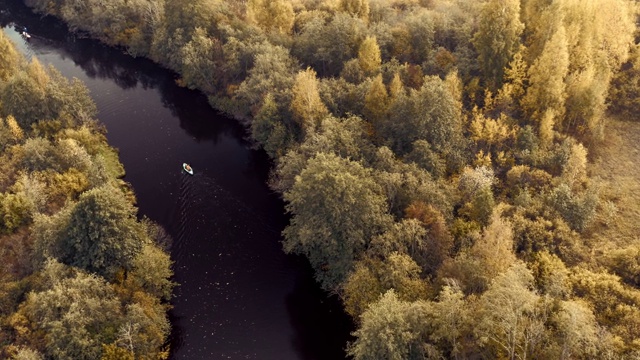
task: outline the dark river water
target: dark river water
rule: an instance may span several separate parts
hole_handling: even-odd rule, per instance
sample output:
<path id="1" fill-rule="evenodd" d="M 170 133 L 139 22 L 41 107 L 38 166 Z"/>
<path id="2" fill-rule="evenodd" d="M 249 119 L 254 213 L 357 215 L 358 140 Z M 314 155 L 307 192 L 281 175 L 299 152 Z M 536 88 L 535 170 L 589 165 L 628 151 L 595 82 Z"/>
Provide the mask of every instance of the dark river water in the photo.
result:
<path id="1" fill-rule="evenodd" d="M 203 95 L 175 86 L 175 75 L 144 59 L 135 59 L 116 49 L 106 47 L 93 40 L 75 38 L 59 21 L 34 15 L 17 0 L 0 0 L 0 20 L 5 32 L 27 57 L 37 57 L 43 64 L 52 64 L 65 76 L 78 78 L 86 84 L 98 106 L 99 118 L 107 127 L 109 144 L 118 148 L 127 173 L 125 180 L 132 184 L 137 196 L 140 213 L 163 225 L 174 238 L 172 252 L 177 288 L 173 299 L 171 348 L 173 359 L 343 359 L 345 344 L 352 326 L 334 297 L 327 297 L 314 282 L 308 265 L 302 258 L 286 255 L 281 251 L 280 233 L 288 221 L 283 214 L 283 202 L 265 186 L 270 163 L 263 152 L 251 150 L 242 127 L 211 109 Z M 32 38 L 26 42 L 15 29 L 27 26 Z M 191 163 L 196 175 L 190 176 L 180 170 L 183 162 Z"/>

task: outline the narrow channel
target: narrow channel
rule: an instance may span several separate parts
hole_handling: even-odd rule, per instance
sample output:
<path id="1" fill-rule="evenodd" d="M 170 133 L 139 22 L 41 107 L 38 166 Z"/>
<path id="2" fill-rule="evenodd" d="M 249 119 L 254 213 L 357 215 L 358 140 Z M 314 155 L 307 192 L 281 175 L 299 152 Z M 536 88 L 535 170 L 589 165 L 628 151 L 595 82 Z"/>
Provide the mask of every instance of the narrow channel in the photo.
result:
<path id="1" fill-rule="evenodd" d="M 201 93 L 178 87 L 175 83 L 175 75 L 145 59 L 134 59 L 121 51 L 69 33 L 65 25 L 55 19 L 39 17 L 15 0 L 0 0 L 0 24 L 26 57 L 36 57 L 44 64 L 51 64 L 68 78 L 76 77 L 85 83 L 98 107 L 100 121 L 106 126 L 109 143 L 118 149 L 127 174 L 125 180 L 132 184 L 137 197 L 140 214 L 162 224 L 174 240 L 172 251 L 177 288 L 172 303 L 172 359 L 342 359 L 352 325 L 334 297 L 327 297 L 313 280 L 311 271 L 304 259 L 283 254 L 280 243 L 280 234 L 287 222 L 282 202 L 266 185 L 270 163 L 264 152 L 251 149 L 242 126 L 214 111 Z M 183 162 L 189 162 L 195 171 L 193 177 L 180 170 Z M 31 37 L 27 42 L 15 29 L 27 27 Z"/>

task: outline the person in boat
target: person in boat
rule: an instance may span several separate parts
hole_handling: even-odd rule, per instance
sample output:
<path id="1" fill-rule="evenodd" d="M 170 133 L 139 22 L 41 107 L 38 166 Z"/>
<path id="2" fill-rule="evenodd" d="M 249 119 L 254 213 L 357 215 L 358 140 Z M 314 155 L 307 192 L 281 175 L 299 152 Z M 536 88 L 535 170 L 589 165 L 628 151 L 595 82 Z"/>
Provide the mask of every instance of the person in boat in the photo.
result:
<path id="1" fill-rule="evenodd" d="M 185 169 L 190 172 L 191 170 L 192 172 L 192 169 L 189 164 L 185 164 Z"/>

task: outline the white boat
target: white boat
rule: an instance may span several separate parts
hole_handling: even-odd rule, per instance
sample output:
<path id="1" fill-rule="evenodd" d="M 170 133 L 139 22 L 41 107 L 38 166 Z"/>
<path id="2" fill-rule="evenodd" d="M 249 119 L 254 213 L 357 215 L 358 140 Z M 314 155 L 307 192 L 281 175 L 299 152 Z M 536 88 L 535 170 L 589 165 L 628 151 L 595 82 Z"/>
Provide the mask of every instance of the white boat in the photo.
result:
<path id="1" fill-rule="evenodd" d="M 183 163 L 183 170 L 189 174 L 192 175 L 194 174 L 193 170 L 189 164 L 185 163 Z"/>
<path id="2" fill-rule="evenodd" d="M 22 35 L 25 39 L 30 39 L 31 37 L 32 36 L 25 31 L 24 32 L 23 30 Z"/>

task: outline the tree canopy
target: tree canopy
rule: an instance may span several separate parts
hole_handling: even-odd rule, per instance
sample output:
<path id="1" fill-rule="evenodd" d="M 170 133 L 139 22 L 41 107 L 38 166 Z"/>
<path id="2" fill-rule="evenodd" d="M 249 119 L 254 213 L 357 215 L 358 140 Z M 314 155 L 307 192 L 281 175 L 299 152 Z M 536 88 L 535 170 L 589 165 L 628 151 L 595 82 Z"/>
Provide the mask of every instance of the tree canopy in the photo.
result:
<path id="1" fill-rule="evenodd" d="M 247 124 L 251 139 L 275 160 L 269 185 L 283 196 L 291 220 L 283 232 L 283 249 L 307 256 L 322 287 L 339 295 L 358 325 L 347 351 L 354 359 L 495 358 L 637 358 L 640 298 L 635 232 L 618 231 L 621 212 L 633 224 L 638 211 L 616 192 L 618 185 L 637 184 L 637 176 L 616 185 L 613 174 L 595 177 L 606 150 L 619 144 L 606 125 L 613 116 L 632 119 L 640 90 L 636 3 L 629 0 L 428 0 L 294 0 L 263 1 L 200 0 L 186 2 L 154 0 L 28 0 L 35 10 L 63 18 L 72 27 L 181 73 L 180 84 L 204 91 L 214 106 Z M 84 230 L 117 234 L 129 245 L 115 250 L 113 237 L 105 236 L 107 253 L 96 255 L 90 246 L 80 245 L 83 269 L 108 274 L 107 259 L 130 273 L 127 284 L 159 297 L 167 295 L 166 266 L 151 267 L 149 275 L 138 270 L 152 258 L 166 265 L 166 258 L 139 241 L 133 219 L 117 225 L 80 223 L 86 214 L 98 212 L 106 179 L 97 168 L 97 152 L 83 132 L 36 138 L 30 133 L 43 121 L 64 119 L 66 113 L 93 114 L 89 105 L 70 106 L 69 97 L 85 98 L 80 87 L 59 92 L 55 72 L 33 62 L 16 75 L 6 72 L 16 61 L 10 50 L 0 55 L 0 149 L 4 150 L 0 170 L 20 164 L 30 171 L 18 181 L 8 171 L 0 171 L 0 232 L 10 234 L 35 221 L 36 245 L 46 249 L 74 215 L 74 244 L 87 244 Z M 73 200 L 60 216 L 51 216 L 42 199 L 56 199 L 57 208 Z M 117 210 L 107 217 L 130 220 L 131 209 L 112 199 Z M 102 351 L 110 356 L 130 356 L 130 350 L 110 343 Z M 12 353 L 37 357 L 42 348 L 29 343 Z M 64 182 L 64 193 L 42 190 Z M 71 264 L 79 259 L 62 257 L 58 260 Z M 27 272 L 28 267 L 17 260 L 13 264 Z M 72 116 L 73 122 L 83 124 L 83 116 Z M 75 168 L 88 168 L 89 174 L 74 172 Z M 119 170 L 110 160 L 112 175 Z M 53 166 L 58 176 L 45 172 Z"/>

